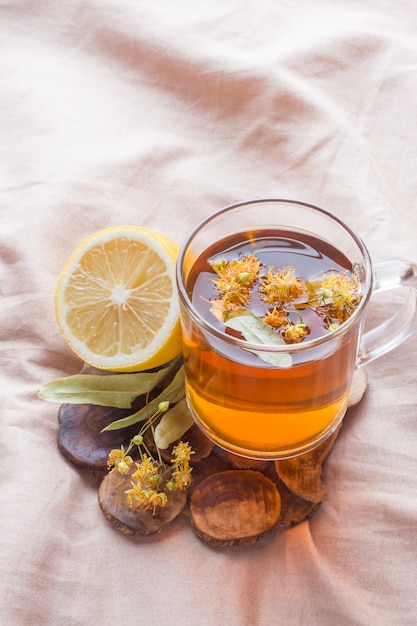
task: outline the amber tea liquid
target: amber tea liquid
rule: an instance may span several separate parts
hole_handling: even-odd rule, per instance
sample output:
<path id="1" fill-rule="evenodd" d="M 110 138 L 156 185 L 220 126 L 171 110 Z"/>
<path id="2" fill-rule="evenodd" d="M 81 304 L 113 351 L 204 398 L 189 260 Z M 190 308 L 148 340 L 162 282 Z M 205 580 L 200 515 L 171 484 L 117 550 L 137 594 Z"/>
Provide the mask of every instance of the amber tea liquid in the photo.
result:
<path id="1" fill-rule="evenodd" d="M 292 366 L 286 369 L 275 367 L 263 361 L 256 355 L 232 343 L 214 338 L 192 320 L 183 321 L 186 386 L 188 401 L 202 428 L 211 439 L 227 450 L 253 458 L 275 458 L 277 450 L 284 457 L 313 447 L 314 442 L 332 432 L 342 418 L 346 409 L 352 374 L 356 362 L 359 325 L 354 323 L 349 330 L 333 341 L 332 347 L 320 345 L 309 349 L 308 341 L 329 332 L 323 326 L 323 321 L 314 311 L 306 309 L 302 314 L 311 331 L 304 343 L 306 350 L 292 352 Z M 305 281 L 313 281 L 332 269 L 338 271 L 351 271 L 351 263 L 333 246 L 309 235 L 274 230 L 239 234 L 216 243 L 197 259 L 190 271 L 186 287 L 193 305 L 206 321 L 223 332 L 228 331 L 210 311 L 212 301 L 218 297 L 211 279 L 216 276 L 209 264 L 210 260 L 223 259 L 227 261 L 251 254 L 255 255 L 265 267 L 272 266 L 277 270 L 288 265 L 295 266 L 297 275 Z M 254 313 L 260 315 L 263 304 L 255 299 L 249 304 Z"/>

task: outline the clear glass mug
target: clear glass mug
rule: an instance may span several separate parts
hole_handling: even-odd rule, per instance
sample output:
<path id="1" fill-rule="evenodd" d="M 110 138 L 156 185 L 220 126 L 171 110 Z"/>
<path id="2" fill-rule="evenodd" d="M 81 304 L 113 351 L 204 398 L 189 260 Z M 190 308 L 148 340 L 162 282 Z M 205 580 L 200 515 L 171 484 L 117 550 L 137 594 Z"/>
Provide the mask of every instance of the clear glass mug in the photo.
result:
<path id="1" fill-rule="evenodd" d="M 401 344 L 417 328 L 417 264 L 406 260 L 392 260 L 372 265 L 368 252 L 362 240 L 342 220 L 325 210 L 306 203 L 279 199 L 261 199 L 228 206 L 207 218 L 195 228 L 181 247 L 177 264 L 177 283 L 179 291 L 187 401 L 196 422 L 207 436 L 225 450 L 246 457 L 258 459 L 282 459 L 300 454 L 316 447 L 335 431 L 345 415 L 353 373 L 358 368 Z M 300 343 L 270 346 L 231 335 L 214 323 L 214 318 L 200 310 L 199 303 L 208 299 L 192 293 L 198 286 L 193 284 L 199 270 L 199 261 L 210 249 L 220 259 L 223 248 L 233 247 L 238 241 L 255 242 L 254 251 L 262 235 L 271 241 L 294 241 L 296 248 L 300 241 L 305 262 L 311 262 L 325 250 L 336 252 L 337 258 L 345 259 L 360 283 L 362 295 L 360 302 L 350 317 L 335 330 L 311 339 L 307 337 Z M 401 297 L 404 290 L 406 295 L 398 312 L 369 330 L 364 331 L 365 316 L 371 297 L 378 292 L 399 289 Z M 291 364 L 280 368 L 272 364 L 281 353 Z"/>

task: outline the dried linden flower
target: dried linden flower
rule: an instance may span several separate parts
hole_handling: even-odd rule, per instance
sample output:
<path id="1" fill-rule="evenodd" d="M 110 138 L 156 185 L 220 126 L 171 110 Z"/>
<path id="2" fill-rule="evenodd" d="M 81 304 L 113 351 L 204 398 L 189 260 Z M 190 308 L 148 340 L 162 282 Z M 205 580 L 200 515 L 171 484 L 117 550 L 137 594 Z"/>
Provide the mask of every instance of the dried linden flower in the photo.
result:
<path id="1" fill-rule="evenodd" d="M 259 290 L 259 295 L 262 300 L 270 304 L 284 303 L 288 303 L 293 301 L 308 291 L 305 284 L 300 278 L 295 276 L 295 268 L 291 266 L 287 266 L 274 273 L 273 267 L 269 267 L 267 276 L 263 277 L 262 284 Z"/>
<path id="2" fill-rule="evenodd" d="M 173 449 L 173 457 L 171 461 L 171 466 L 165 466 L 157 446 L 158 460 L 154 459 L 146 446 L 143 435 L 147 428 L 152 428 L 156 417 L 168 410 L 170 402 L 161 402 L 156 412 L 150 416 L 138 434 L 132 438 L 126 451 L 123 447 L 111 451 L 108 458 L 108 469 L 116 469 L 120 474 L 125 475 L 129 474 L 134 461 L 127 453 L 136 445 L 140 456 L 140 462 L 135 462 L 136 468 L 130 476 L 130 488 L 125 491 L 126 497 L 125 503 L 128 507 L 142 511 L 151 511 L 154 515 L 158 507 L 163 507 L 167 505 L 168 501 L 166 490 L 180 489 L 185 491 L 192 481 L 191 476 L 190 458 L 193 452 L 189 444 L 180 442 Z M 168 476 L 169 482 L 165 483 Z"/>
<path id="3" fill-rule="evenodd" d="M 133 459 L 127 455 L 128 450 L 124 450 L 123 444 L 120 449 L 113 449 L 109 454 L 107 464 L 108 469 L 111 469 L 113 467 L 121 468 L 120 473 L 127 473 L 128 469 L 133 463 Z"/>
<path id="4" fill-rule="evenodd" d="M 339 272 L 332 270 L 323 274 L 320 281 L 306 282 L 297 276 L 295 267 L 288 265 L 276 271 L 272 266 L 267 267 L 266 274 L 261 275 L 261 270 L 265 267 L 253 254 L 229 261 L 223 259 L 214 261 L 210 264 L 219 277 L 212 280 L 219 294 L 219 298 L 213 301 L 210 311 L 221 321 L 226 322 L 240 309 L 247 309 L 280 334 L 286 343 L 300 343 L 310 334 L 311 330 L 301 317 L 299 323 L 293 323 L 289 317 L 291 313 L 297 313 L 301 310 L 309 310 L 317 314 L 323 321 L 324 328 L 331 332 L 336 329 L 347 320 L 357 307 L 361 299 L 360 284 L 345 271 Z M 258 312 L 259 306 L 264 307 L 265 313 Z"/>
<path id="5" fill-rule="evenodd" d="M 287 325 L 288 321 L 288 313 L 284 307 L 278 306 L 280 307 L 274 307 L 268 310 L 268 311 L 264 316 L 262 320 L 271 326 L 275 328 L 280 328 Z"/>
<path id="6" fill-rule="evenodd" d="M 349 318 L 359 304 L 361 297 L 359 285 L 356 280 L 347 276 L 346 272 L 340 273 L 332 271 L 321 280 L 319 289 L 317 291 L 317 295 L 320 299 L 319 310 L 332 320 L 328 323 L 329 329 L 332 323 L 341 324 Z"/>
<path id="7" fill-rule="evenodd" d="M 172 478 L 171 482 L 174 486 L 174 488 L 185 489 L 189 486 L 192 480 L 191 477 L 191 473 L 192 469 L 189 464 L 190 458 L 193 453 L 189 444 L 181 442 L 173 448 L 173 456 L 172 460 L 173 466 Z"/>
<path id="8" fill-rule="evenodd" d="M 241 306 L 250 302 L 251 296 L 250 289 L 258 278 L 262 265 L 258 259 L 253 255 L 249 255 L 241 258 L 230 261 L 223 260 L 211 262 L 211 267 L 217 272 L 218 278 L 211 280 L 219 293 L 225 309 L 230 309 Z"/>
<path id="9" fill-rule="evenodd" d="M 309 330 L 306 324 L 302 322 L 296 324 L 290 323 L 286 326 L 282 334 L 284 339 L 289 343 L 299 343 L 309 334 Z"/>

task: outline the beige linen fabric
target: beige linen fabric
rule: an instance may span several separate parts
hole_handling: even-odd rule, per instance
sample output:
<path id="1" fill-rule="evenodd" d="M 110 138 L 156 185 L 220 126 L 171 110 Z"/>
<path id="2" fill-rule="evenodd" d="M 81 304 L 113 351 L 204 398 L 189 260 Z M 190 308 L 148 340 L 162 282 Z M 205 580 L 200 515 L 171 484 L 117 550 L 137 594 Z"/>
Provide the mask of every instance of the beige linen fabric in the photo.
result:
<path id="1" fill-rule="evenodd" d="M 417 477 L 416 340 L 367 366 L 369 390 L 361 405 L 351 411 L 324 472 L 330 499 L 311 520 L 248 548 L 213 550 L 196 538 L 184 516 L 157 537 L 130 539 L 112 528 L 100 513 L 95 485 L 61 456 L 56 447 L 57 406 L 37 399 L 37 391 L 44 382 L 79 371 L 80 363 L 63 342 L 54 323 L 53 296 L 57 276 L 75 246 L 90 233 L 111 225 L 136 224 L 158 229 L 180 243 L 197 222 L 226 204 L 257 197 L 287 197 L 321 205 L 344 219 L 362 235 L 375 262 L 394 257 L 417 259 L 417 6 L 414 1 L 273 0 L 212 2 L 123 0 L 0 0 L 0 442 L 1 474 L 0 505 L 0 623 L 5 626 L 165 625 L 210 626 L 411 626 L 417 624 Z M 369 315 L 371 323 L 389 311 L 389 301 Z"/>

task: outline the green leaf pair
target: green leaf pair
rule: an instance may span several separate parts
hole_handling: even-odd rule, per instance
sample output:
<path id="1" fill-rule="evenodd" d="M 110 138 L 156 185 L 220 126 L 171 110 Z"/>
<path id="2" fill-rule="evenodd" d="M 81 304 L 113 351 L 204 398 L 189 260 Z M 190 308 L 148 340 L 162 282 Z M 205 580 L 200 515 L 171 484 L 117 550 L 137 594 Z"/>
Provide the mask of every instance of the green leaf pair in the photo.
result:
<path id="1" fill-rule="evenodd" d="M 132 403 L 137 397 L 149 394 L 167 375 L 178 362 L 178 358 L 167 366 L 155 372 L 144 372 L 129 374 L 108 374 L 100 375 L 80 374 L 56 379 L 42 386 L 37 395 L 42 399 L 51 402 L 74 404 L 90 404 L 123 409 L 132 407 Z M 126 417 L 111 423 L 104 430 L 115 430 L 133 425 L 150 417 L 157 411 L 160 403 L 164 401 L 171 403 L 175 403 L 185 397 L 184 376 L 184 368 L 181 366 L 170 383 L 156 398 L 149 402 L 141 409 Z"/>
<path id="2" fill-rule="evenodd" d="M 100 375 L 80 374 L 56 379 L 42 386 L 38 393 L 39 397 L 44 400 L 54 402 L 76 404 L 89 404 L 120 408 L 131 408 L 133 402 L 138 396 L 149 393 L 166 375 L 171 367 L 167 367 L 156 372 L 146 372 L 127 374 L 118 374 Z"/>

